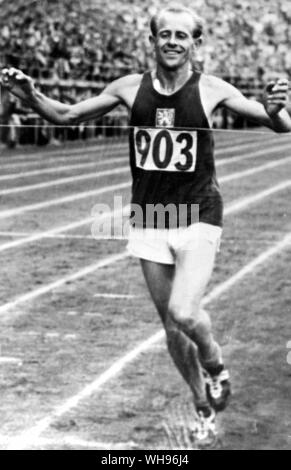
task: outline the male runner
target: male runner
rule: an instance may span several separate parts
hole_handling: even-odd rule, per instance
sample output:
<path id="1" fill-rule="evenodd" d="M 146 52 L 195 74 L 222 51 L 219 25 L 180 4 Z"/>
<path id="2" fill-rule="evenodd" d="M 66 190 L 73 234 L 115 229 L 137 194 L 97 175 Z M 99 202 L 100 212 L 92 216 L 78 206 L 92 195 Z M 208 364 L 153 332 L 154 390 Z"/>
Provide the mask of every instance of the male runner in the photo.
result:
<path id="1" fill-rule="evenodd" d="M 165 8 L 151 20 L 151 34 L 150 39 L 156 59 L 156 69 L 143 75 L 135 74 L 123 77 L 109 84 L 100 95 L 74 105 L 66 105 L 45 96 L 36 90 L 30 77 L 15 69 L 3 69 L 0 82 L 47 120 L 60 125 L 71 125 L 102 116 L 123 103 L 131 112 L 130 154 L 133 179 L 132 194 L 132 203 L 141 206 L 144 215 L 149 204 L 174 205 L 178 209 L 182 203 L 188 209 L 183 223 L 178 232 L 169 219 L 163 228 L 155 221 L 148 222 L 145 216 L 134 222 L 128 245 L 129 251 L 140 259 L 145 279 L 166 331 L 169 351 L 177 367 L 192 390 L 199 418 L 195 430 L 196 439 L 203 441 L 215 433 L 215 412 L 225 408 L 230 392 L 229 375 L 224 366 L 220 347 L 214 339 L 208 314 L 201 307 L 201 301 L 212 273 L 222 231 L 223 204 L 215 172 L 211 123 L 213 112 L 221 106 L 246 118 L 254 120 L 278 132 L 291 132 L 291 120 L 285 108 L 288 102 L 288 80 L 280 80 L 269 84 L 264 95 L 264 105 L 246 98 L 234 87 L 218 78 L 199 73 L 192 69 L 192 60 L 202 41 L 203 23 L 199 17 L 190 10 L 179 5 Z M 191 219 L 193 205 L 199 205 L 199 221 Z M 153 237 L 153 231 L 162 236 Z"/>

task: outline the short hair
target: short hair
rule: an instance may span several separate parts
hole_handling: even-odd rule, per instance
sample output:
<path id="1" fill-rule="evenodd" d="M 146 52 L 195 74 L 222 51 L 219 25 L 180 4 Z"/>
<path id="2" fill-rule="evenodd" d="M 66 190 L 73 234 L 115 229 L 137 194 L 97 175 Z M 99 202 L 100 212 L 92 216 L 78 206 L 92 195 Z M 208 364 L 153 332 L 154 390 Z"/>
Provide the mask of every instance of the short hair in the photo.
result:
<path id="1" fill-rule="evenodd" d="M 204 27 L 204 20 L 197 14 L 189 8 L 182 6 L 178 4 L 172 4 L 162 9 L 151 18 L 150 23 L 150 27 L 152 34 L 154 37 L 157 35 L 158 27 L 158 23 L 161 16 L 165 13 L 170 13 L 179 14 L 184 13 L 188 14 L 192 18 L 194 25 L 194 29 L 192 35 L 194 39 L 198 39 L 203 35 Z"/>

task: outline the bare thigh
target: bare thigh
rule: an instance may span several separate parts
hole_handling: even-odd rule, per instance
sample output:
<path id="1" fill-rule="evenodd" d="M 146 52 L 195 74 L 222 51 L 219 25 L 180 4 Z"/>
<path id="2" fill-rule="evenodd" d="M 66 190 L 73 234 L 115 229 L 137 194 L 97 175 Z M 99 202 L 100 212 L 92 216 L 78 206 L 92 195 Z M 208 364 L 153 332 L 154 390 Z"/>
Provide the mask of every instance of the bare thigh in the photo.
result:
<path id="1" fill-rule="evenodd" d="M 182 250 L 178 250 L 177 254 L 175 274 L 173 278 L 171 294 L 169 301 L 169 308 L 171 313 L 174 317 L 175 321 L 183 320 L 190 316 L 198 315 L 201 302 L 214 268 L 217 245 L 203 238 L 196 247 L 195 244 L 192 249 Z"/>
<path id="2" fill-rule="evenodd" d="M 169 301 L 171 294 L 175 269 L 174 265 L 169 265 L 158 263 L 153 262 L 141 259 L 141 265 L 146 282 L 150 293 L 156 307 L 159 313 L 164 324 L 166 323 L 167 317 L 168 307 Z"/>

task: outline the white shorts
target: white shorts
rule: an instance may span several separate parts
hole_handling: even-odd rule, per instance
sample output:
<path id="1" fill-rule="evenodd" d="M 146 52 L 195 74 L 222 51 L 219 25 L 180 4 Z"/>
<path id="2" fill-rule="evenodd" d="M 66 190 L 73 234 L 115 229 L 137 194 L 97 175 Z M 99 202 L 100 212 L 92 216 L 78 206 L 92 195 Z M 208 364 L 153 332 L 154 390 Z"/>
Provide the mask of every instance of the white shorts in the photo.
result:
<path id="1" fill-rule="evenodd" d="M 205 223 L 200 222 L 189 226 L 176 229 L 143 229 L 130 227 L 127 249 L 129 253 L 133 256 L 150 261 L 165 264 L 175 264 L 176 254 L 178 250 L 182 250 L 189 251 L 195 249 L 199 246 L 199 241 L 206 240 L 215 245 L 217 251 L 219 251 L 222 232 L 220 227 Z"/>

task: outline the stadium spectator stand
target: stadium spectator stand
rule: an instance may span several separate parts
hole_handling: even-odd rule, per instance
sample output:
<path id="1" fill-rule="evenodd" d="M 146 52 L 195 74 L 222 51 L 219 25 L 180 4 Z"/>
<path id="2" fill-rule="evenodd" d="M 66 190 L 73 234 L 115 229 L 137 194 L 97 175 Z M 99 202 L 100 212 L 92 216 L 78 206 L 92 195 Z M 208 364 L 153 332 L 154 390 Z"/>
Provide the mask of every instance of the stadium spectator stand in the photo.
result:
<path id="1" fill-rule="evenodd" d="M 113 0 L 106 2 L 99 0 L 20 0 L 0 0 L 0 60 L 2 65 L 15 66 L 32 76 L 42 89 L 65 100 L 72 101 L 100 91 L 106 83 L 127 73 L 144 71 L 152 66 L 152 54 L 148 39 L 148 18 L 164 4 L 163 0 Z M 224 0 L 223 4 L 214 0 L 195 0 L 194 5 L 196 10 L 206 20 L 206 36 L 199 60 L 205 71 L 221 76 L 233 83 L 249 96 L 257 96 L 262 88 L 262 82 L 281 73 L 291 74 L 291 3 L 284 0 Z M 183 4 L 193 6 L 193 1 L 183 0 Z"/>
<path id="2" fill-rule="evenodd" d="M 99 0 L 85 0 L 81 2 L 73 0 L 1 0 L 0 49 L 2 53 L 2 61 L 21 68 L 37 79 L 46 78 L 78 79 L 100 81 L 109 81 L 127 72 L 144 70 L 151 65 L 151 53 L 148 41 L 148 19 L 163 3 L 159 0 L 136 0 L 103 2 Z M 224 0 L 223 5 L 215 0 L 195 0 L 195 9 L 206 19 L 206 39 L 201 58 L 207 71 L 221 75 L 242 76 L 246 79 L 252 77 L 260 78 L 267 72 L 291 72 L 291 3 L 284 0 Z M 183 0 L 184 4 L 194 5 L 188 0 Z"/>

